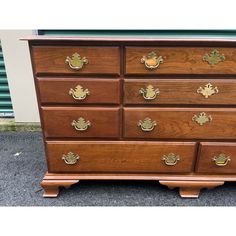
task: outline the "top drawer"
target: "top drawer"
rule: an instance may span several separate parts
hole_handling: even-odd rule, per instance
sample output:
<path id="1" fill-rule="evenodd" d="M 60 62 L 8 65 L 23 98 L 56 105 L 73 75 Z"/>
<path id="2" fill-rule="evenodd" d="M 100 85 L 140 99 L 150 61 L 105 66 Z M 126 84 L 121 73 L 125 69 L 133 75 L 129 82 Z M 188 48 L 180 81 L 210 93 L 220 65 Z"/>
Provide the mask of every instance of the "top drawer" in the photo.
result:
<path id="1" fill-rule="evenodd" d="M 126 50 L 126 69 L 125 67 L 126 74 L 236 74 L 236 48 L 226 48 L 194 47 L 127 47 Z"/>
<path id="2" fill-rule="evenodd" d="M 45 46 L 36 46 L 32 48 L 32 54 L 36 73 L 52 73 L 59 74 L 57 73 L 70 74 L 119 74 L 120 70 L 120 62 L 119 47 L 69 47 Z"/>

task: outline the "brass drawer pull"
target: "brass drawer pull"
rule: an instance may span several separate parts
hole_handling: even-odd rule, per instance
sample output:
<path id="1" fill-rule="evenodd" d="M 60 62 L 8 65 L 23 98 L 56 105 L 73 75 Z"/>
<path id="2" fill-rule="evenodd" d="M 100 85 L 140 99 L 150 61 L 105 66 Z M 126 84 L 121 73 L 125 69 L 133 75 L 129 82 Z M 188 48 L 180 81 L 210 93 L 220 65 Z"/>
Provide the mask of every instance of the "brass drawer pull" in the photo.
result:
<path id="1" fill-rule="evenodd" d="M 201 126 L 206 123 L 209 122 L 213 121 L 212 120 L 212 119 L 211 115 L 207 115 L 205 112 L 201 112 L 198 116 L 196 115 L 193 116 L 192 119 L 194 121 L 200 125 Z"/>
<path id="2" fill-rule="evenodd" d="M 218 50 L 214 50 L 209 54 L 207 54 L 203 56 L 203 61 L 205 61 L 212 66 L 216 65 L 220 62 L 223 62 L 225 60 L 225 56 L 222 54 L 220 54 Z"/>
<path id="3" fill-rule="evenodd" d="M 215 162 L 216 165 L 222 167 L 222 166 L 226 166 L 227 165 L 230 160 L 231 162 L 230 156 L 228 156 L 225 154 L 222 153 L 217 156 L 213 156 L 215 157 L 211 159 Z"/>
<path id="4" fill-rule="evenodd" d="M 197 90 L 197 93 L 201 94 L 206 98 L 210 97 L 210 96 L 218 93 L 219 91 L 217 87 L 214 87 L 213 89 L 213 85 L 210 83 L 209 83 L 205 85 L 203 89 L 203 87 L 199 87 Z"/>
<path id="5" fill-rule="evenodd" d="M 78 157 L 80 156 L 71 152 L 67 153 L 69 154 L 63 154 L 62 159 L 66 164 L 71 165 L 76 164 L 80 157 Z"/>
<path id="6" fill-rule="evenodd" d="M 157 96 L 158 94 L 159 96 L 160 92 L 158 88 L 157 89 L 153 89 L 155 88 L 151 85 L 147 85 L 145 89 L 143 88 L 140 89 L 139 92 L 143 97 L 146 100 L 154 100 Z"/>
<path id="7" fill-rule="evenodd" d="M 164 155 L 162 156 L 162 160 L 164 160 L 165 164 L 169 166 L 173 166 L 177 164 L 177 163 L 180 159 L 179 155 L 175 155 L 174 153 L 170 153 L 166 155 Z"/>
<path id="8" fill-rule="evenodd" d="M 78 131 L 84 131 L 88 129 L 91 125 L 90 121 L 84 121 L 86 120 L 82 117 L 79 117 L 77 121 L 75 120 L 72 121 L 71 125 Z"/>
<path id="9" fill-rule="evenodd" d="M 139 126 L 137 127 L 141 127 L 141 130 L 147 132 L 149 132 L 153 130 L 157 124 L 156 121 L 152 121 L 151 119 L 147 117 L 147 118 L 144 119 L 144 121 L 140 120 L 137 125 Z"/>
<path id="10" fill-rule="evenodd" d="M 88 96 L 86 95 L 90 95 L 90 91 L 87 89 L 83 89 L 83 87 L 79 85 L 77 85 L 74 90 L 72 87 L 69 91 L 69 95 L 70 95 L 76 100 L 83 100 Z"/>
<path id="11" fill-rule="evenodd" d="M 83 68 L 84 64 L 88 64 L 88 59 L 85 57 L 81 58 L 80 54 L 76 53 L 74 53 L 71 58 L 68 55 L 65 61 L 65 63 L 69 64 L 69 67 L 74 70 L 79 70 Z"/>
<path id="12" fill-rule="evenodd" d="M 158 55 L 154 52 L 149 52 L 147 56 L 143 56 L 141 59 L 141 63 L 146 65 L 144 66 L 149 69 L 153 69 L 158 68 L 160 64 L 164 62 L 163 58 L 161 57 L 163 56 L 156 56 Z"/>

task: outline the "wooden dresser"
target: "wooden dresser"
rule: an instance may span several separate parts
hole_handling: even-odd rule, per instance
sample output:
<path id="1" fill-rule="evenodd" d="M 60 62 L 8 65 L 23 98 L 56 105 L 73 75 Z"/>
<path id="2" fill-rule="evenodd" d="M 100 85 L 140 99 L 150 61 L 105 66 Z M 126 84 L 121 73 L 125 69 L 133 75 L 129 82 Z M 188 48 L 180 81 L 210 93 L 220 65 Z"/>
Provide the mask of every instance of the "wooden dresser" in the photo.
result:
<path id="1" fill-rule="evenodd" d="M 222 185 L 227 181 L 236 181 L 236 39 L 208 39 L 138 38 L 54 37 L 36 36 L 28 39 L 29 44 L 44 138 L 48 170 L 41 184 L 45 191 L 43 197 L 56 197 L 61 186 L 68 187 L 82 180 L 154 180 L 171 188 L 178 187 L 181 197 L 198 197 L 201 188 L 211 188 Z"/>

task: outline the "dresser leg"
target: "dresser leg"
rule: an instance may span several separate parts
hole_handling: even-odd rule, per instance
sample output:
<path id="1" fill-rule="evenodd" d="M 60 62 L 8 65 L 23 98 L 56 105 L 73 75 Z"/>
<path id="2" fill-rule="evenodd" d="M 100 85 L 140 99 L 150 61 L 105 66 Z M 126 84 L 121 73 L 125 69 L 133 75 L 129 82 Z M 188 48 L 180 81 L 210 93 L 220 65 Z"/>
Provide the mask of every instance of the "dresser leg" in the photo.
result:
<path id="1" fill-rule="evenodd" d="M 42 186 L 44 190 L 43 197 L 57 197 L 59 193 L 59 187 L 62 187 L 69 188 L 70 186 L 79 182 L 79 180 L 44 180 L 41 182 L 41 186 Z"/>
<path id="2" fill-rule="evenodd" d="M 166 186 L 171 189 L 178 187 L 179 187 L 179 193 L 181 197 L 186 198 L 198 198 L 201 189 L 206 188 L 210 188 L 210 189 L 224 184 L 224 181 L 177 181 L 161 180 L 160 183 L 161 184 Z"/>

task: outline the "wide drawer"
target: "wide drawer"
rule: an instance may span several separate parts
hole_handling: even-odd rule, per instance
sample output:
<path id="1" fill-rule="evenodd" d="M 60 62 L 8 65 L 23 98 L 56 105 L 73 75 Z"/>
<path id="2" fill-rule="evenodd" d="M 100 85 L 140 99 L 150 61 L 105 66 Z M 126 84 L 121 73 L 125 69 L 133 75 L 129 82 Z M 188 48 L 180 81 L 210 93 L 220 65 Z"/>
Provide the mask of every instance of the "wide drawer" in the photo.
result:
<path id="1" fill-rule="evenodd" d="M 42 111 L 44 131 L 46 137 L 62 137 L 85 138 L 89 137 L 100 138 L 119 138 L 119 119 L 120 115 L 119 112 L 119 108 L 95 108 L 83 107 L 79 108 L 73 107 L 42 107 Z"/>
<path id="2" fill-rule="evenodd" d="M 124 103 L 127 104 L 194 104 L 221 104 L 223 105 L 236 104 L 236 80 L 230 79 L 164 79 L 125 79 L 124 88 Z"/>
<path id="3" fill-rule="evenodd" d="M 124 138 L 170 138 L 174 139 L 181 138 L 186 139 L 190 138 L 203 139 L 235 139 L 236 135 L 236 108 L 165 108 L 124 108 Z"/>
<path id="4" fill-rule="evenodd" d="M 126 47 L 126 66 L 125 70 L 126 74 L 236 74 L 236 48 L 223 48 L 201 47 L 134 47 Z"/>
<path id="5" fill-rule="evenodd" d="M 208 142 L 204 142 L 200 144 L 200 149 L 198 155 L 198 161 L 196 170 L 197 172 L 215 174 L 235 174 L 236 172 L 236 143 L 220 143 L 214 142 L 212 143 Z"/>
<path id="6" fill-rule="evenodd" d="M 45 104 L 49 103 L 54 104 L 103 104 L 119 104 L 120 100 L 120 83 L 118 79 L 95 79 L 61 78 L 37 78 L 40 97 L 41 103 Z"/>
<path id="7" fill-rule="evenodd" d="M 193 168 L 195 156 L 195 150 L 196 144 L 192 142 L 121 142 L 109 141 L 105 142 L 101 141 L 92 141 L 84 142 L 86 141 L 74 142 L 51 142 L 47 142 L 47 155 L 49 172 L 127 172 L 191 172 Z"/>
<path id="8" fill-rule="evenodd" d="M 45 46 L 36 46 L 32 48 L 32 52 L 34 63 L 36 73 L 52 73 L 75 74 L 91 74 L 95 73 L 108 74 L 119 74 L 120 70 L 120 62 L 119 47 L 75 47 L 67 46 L 69 47 Z"/>

